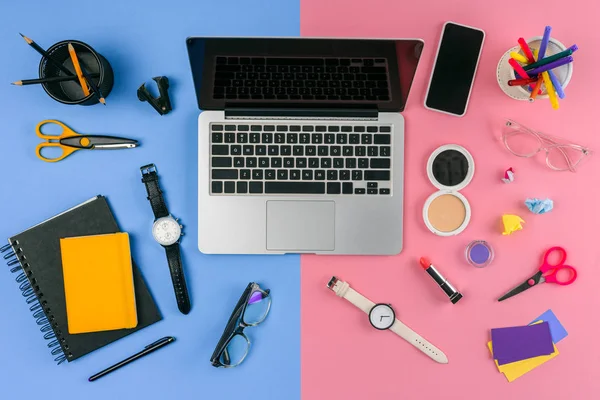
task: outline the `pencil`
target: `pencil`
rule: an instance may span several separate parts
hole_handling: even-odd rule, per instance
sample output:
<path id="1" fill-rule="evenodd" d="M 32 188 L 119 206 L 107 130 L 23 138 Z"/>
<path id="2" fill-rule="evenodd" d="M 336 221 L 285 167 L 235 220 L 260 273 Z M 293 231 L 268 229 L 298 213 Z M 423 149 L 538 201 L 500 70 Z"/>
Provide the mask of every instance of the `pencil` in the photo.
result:
<path id="1" fill-rule="evenodd" d="M 92 80 L 90 75 L 87 71 L 83 63 L 81 63 L 80 66 L 83 74 L 87 82 L 96 96 L 98 97 L 100 103 L 101 103 L 106 106 L 106 102 L 100 90 L 97 86 Z"/>
<path id="2" fill-rule="evenodd" d="M 27 37 L 21 33 L 19 33 L 23 38 L 26 42 L 29 45 L 50 62 L 68 76 L 74 76 L 72 71 L 70 71 L 60 63 L 54 60 L 44 49 L 31 39 Z"/>
<path id="3" fill-rule="evenodd" d="M 89 96 L 90 92 L 87 84 L 82 72 L 81 67 L 77 55 L 73 46 L 70 42 L 68 45 L 68 49 L 74 68 L 85 97 Z"/>
<path id="4" fill-rule="evenodd" d="M 74 81 L 78 79 L 76 76 L 72 75 L 70 76 L 62 76 L 43 78 L 37 79 L 21 80 L 10 83 L 13 85 L 21 86 L 37 84 L 52 83 L 57 83 L 70 81 Z M 92 77 L 98 77 L 101 75 L 97 73 L 89 75 Z"/>

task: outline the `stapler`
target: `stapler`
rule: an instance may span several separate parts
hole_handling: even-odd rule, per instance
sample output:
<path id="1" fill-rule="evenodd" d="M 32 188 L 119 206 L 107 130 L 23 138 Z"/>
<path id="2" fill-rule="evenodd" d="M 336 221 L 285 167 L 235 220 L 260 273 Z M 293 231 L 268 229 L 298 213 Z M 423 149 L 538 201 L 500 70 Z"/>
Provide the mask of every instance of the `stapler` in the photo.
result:
<path id="1" fill-rule="evenodd" d="M 172 109 L 172 108 L 168 92 L 169 84 L 168 78 L 165 76 L 160 76 L 158 77 L 154 77 L 152 78 L 157 84 L 159 92 L 159 97 L 156 98 L 152 96 L 146 87 L 144 82 L 138 89 L 137 94 L 139 100 L 143 102 L 146 101 L 161 115 L 168 114 Z"/>

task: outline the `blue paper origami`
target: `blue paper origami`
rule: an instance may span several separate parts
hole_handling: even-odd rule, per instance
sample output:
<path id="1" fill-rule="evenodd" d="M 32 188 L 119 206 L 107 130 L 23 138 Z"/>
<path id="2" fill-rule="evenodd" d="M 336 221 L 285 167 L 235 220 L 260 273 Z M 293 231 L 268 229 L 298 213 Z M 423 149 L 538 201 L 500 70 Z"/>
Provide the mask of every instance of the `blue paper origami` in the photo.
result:
<path id="1" fill-rule="evenodd" d="M 553 202 L 551 199 L 547 199 L 541 200 L 543 199 L 532 198 L 534 199 L 526 199 L 525 204 L 530 211 L 535 214 L 543 214 L 549 212 L 553 209 Z"/>

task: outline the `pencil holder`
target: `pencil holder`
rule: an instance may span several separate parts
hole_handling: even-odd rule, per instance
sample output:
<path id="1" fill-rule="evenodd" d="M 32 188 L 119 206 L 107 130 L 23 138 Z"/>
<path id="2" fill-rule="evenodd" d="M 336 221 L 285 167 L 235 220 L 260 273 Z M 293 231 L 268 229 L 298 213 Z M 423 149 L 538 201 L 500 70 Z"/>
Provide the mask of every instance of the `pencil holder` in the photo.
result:
<path id="1" fill-rule="evenodd" d="M 531 93 L 524 87 L 520 86 L 508 86 L 508 80 L 516 79 L 514 70 L 507 61 L 511 58 L 510 53 L 514 51 L 524 55 L 520 47 L 516 46 L 506 51 L 501 58 L 497 67 L 497 80 L 500 87 L 505 94 L 514 99 L 528 101 Z M 566 88 L 571 79 L 573 72 L 573 62 L 556 68 L 552 70 L 563 88 Z M 567 49 L 561 42 L 553 38 L 550 38 L 546 52 L 546 56 L 554 55 Z M 527 42 L 532 51 L 539 48 L 542 38 L 541 36 L 536 36 L 529 39 Z M 543 86 L 542 94 L 538 95 L 537 99 L 543 98 L 545 99 L 549 98 L 544 85 Z"/>
<path id="2" fill-rule="evenodd" d="M 47 50 L 51 58 L 75 74 L 73 64 L 68 49 L 68 43 L 72 44 L 76 52 L 80 63 L 83 64 L 89 74 L 100 74 L 95 78 L 91 78 L 101 92 L 104 98 L 107 98 L 113 87 L 114 79 L 113 71 L 108 61 L 91 47 L 84 43 L 79 41 L 70 40 L 56 43 Z M 81 87 L 78 81 L 64 81 L 66 82 L 46 83 L 42 84 L 43 88 L 49 96 L 55 100 L 64 104 L 75 105 L 93 105 L 99 103 L 98 97 L 91 91 L 89 95 L 85 96 Z M 62 76 L 66 75 L 63 71 L 45 58 L 41 59 L 39 67 L 39 74 L 40 78 L 45 78 Z"/>

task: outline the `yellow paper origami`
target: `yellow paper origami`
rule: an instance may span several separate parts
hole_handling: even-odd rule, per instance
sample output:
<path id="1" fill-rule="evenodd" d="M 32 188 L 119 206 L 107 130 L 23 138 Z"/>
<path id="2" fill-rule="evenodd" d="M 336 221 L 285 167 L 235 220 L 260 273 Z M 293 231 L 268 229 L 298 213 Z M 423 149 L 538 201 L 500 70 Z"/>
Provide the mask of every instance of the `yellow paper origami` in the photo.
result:
<path id="1" fill-rule="evenodd" d="M 509 235 L 516 231 L 524 229 L 522 225 L 525 221 L 517 215 L 513 215 L 505 214 L 502 218 L 504 229 L 503 235 Z"/>
<path id="2" fill-rule="evenodd" d="M 554 351 L 552 354 L 535 357 L 503 365 L 499 365 L 497 360 L 494 360 L 499 372 L 503 373 L 508 381 L 511 382 L 555 357 L 560 354 L 555 344 L 554 345 Z M 493 350 L 492 341 L 488 341 L 487 346 L 493 357 Z M 536 324 L 543 322 L 540 320 L 533 323 Z"/>

